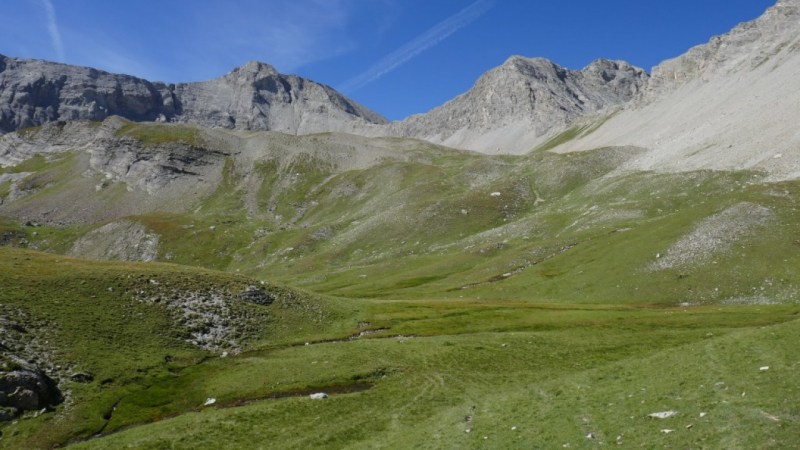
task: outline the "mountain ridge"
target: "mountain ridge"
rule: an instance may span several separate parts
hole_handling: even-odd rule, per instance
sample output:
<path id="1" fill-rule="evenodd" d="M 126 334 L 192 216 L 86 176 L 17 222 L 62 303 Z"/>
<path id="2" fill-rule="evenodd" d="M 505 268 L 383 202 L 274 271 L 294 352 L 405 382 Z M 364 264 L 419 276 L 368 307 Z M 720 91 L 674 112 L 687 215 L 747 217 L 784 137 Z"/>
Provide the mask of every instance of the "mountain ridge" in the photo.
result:
<path id="1" fill-rule="evenodd" d="M 800 47 L 797 37 L 798 0 L 780 0 L 759 18 L 739 24 L 730 32 L 653 67 L 651 74 L 622 60 L 597 59 L 580 70 L 568 69 L 546 59 L 511 56 L 503 64 L 484 73 L 468 91 L 427 112 L 389 123 L 386 119 L 326 86 L 297 76 L 280 74 L 271 65 L 253 60 L 216 79 L 200 82 L 169 84 L 44 61 L 0 57 L 0 133 L 52 121 L 80 119 L 101 120 L 114 113 L 133 121 L 164 121 L 195 124 L 216 128 L 277 131 L 298 135 L 325 132 L 340 132 L 371 137 L 412 137 L 451 147 L 491 154 L 520 154 L 539 148 L 573 151 L 607 145 L 641 147 L 659 151 L 664 140 L 683 141 L 665 137 L 664 126 L 658 129 L 642 122 L 635 112 L 655 103 L 664 104 L 678 92 L 704 83 L 741 78 L 764 66 L 776 67 L 789 62 Z M 691 115 L 708 108 L 715 96 L 709 92 L 710 99 L 705 99 L 692 110 L 679 109 L 689 100 L 675 100 L 669 110 L 654 113 L 649 122 L 663 121 L 677 113 Z M 745 154 L 730 165 L 710 164 L 716 168 L 754 166 Z M 762 99 L 752 99 L 737 107 L 768 109 L 769 103 Z M 606 139 L 609 118 L 612 126 L 626 123 L 622 134 Z M 760 83 L 756 79 L 745 82 L 730 95 L 743 95 L 749 85 Z M 675 137 L 693 128 L 684 123 L 673 131 Z M 695 151 L 708 143 L 689 142 L 684 149 Z M 664 154 L 673 154 L 681 150 L 670 147 Z M 790 85 L 791 80 L 777 82 L 781 87 Z M 787 99 L 777 98 L 770 101 L 785 104 Z M 697 117 L 696 121 L 708 121 L 712 119 Z M 668 161 L 664 166 L 681 166 Z M 696 163 L 686 167 L 695 168 L 703 166 Z"/>
<path id="2" fill-rule="evenodd" d="M 102 120 L 112 115 L 119 115 L 130 120 L 184 122 L 220 128 L 272 130 L 301 134 L 325 131 L 347 131 L 355 123 L 386 123 L 382 116 L 343 96 L 330 87 L 292 75 L 282 75 L 266 63 L 250 62 L 221 77 L 207 81 L 171 84 L 150 81 L 129 75 L 112 73 L 90 68 L 39 60 L 16 58 L 0 55 L 0 132 L 8 132 L 59 120 Z"/>
<path id="3" fill-rule="evenodd" d="M 631 145 L 649 150 L 624 166 L 627 170 L 686 171 L 705 169 L 718 170 L 756 170 L 768 172 L 776 181 L 800 177 L 800 135 L 795 127 L 800 97 L 800 79 L 796 76 L 800 71 L 800 0 L 782 0 L 757 19 L 740 24 L 729 32 L 719 36 L 655 67 L 647 88 L 636 98 L 590 133 L 569 139 L 553 150 L 560 152 L 574 152 L 606 146 Z"/>
<path id="4" fill-rule="evenodd" d="M 545 58 L 527 58 L 515 55 L 508 58 L 504 63 L 481 76 L 470 90 L 428 113 L 413 116 L 390 125 L 390 132 L 397 135 L 421 138 L 435 143 L 487 153 L 523 153 L 531 149 L 554 129 L 563 128 L 579 117 L 630 101 L 646 84 L 648 76 L 645 71 L 626 62 L 598 59 L 580 70 L 567 69 Z"/>

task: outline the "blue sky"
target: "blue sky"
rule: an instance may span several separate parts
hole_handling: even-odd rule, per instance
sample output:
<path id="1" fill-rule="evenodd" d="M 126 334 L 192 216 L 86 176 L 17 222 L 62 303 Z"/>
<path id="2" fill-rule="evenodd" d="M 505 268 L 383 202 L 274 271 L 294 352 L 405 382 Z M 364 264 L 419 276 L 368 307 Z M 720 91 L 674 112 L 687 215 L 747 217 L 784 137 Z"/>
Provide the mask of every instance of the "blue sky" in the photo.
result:
<path id="1" fill-rule="evenodd" d="M 500 64 L 511 55 L 544 56 L 568 68 L 581 68 L 596 58 L 623 59 L 647 69 L 743 22 L 758 17 L 775 0 L 681 0 L 659 1 L 625 0 L 266 0 L 141 0 L 134 2 L 99 0 L 4 0 L 2 6 L 3 25 L 0 29 L 0 53 L 9 56 L 48 59 L 169 82 L 196 81 L 217 77 L 252 59 L 273 64 L 280 72 L 293 73 L 333 86 L 356 100 L 393 120 L 429 110 L 467 90 L 482 73 Z"/>

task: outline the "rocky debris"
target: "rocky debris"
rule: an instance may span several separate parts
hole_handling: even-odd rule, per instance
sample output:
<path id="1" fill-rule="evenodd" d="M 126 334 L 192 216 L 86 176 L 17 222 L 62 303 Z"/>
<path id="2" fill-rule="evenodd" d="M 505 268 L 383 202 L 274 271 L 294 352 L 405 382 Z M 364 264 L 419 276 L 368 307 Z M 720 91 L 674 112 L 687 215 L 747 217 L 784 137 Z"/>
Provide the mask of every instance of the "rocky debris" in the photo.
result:
<path id="1" fill-rule="evenodd" d="M 158 281 L 155 285 L 151 282 L 147 287 L 136 292 L 134 297 L 139 301 L 152 304 L 156 303 L 164 306 L 175 322 L 179 323 L 184 331 L 183 339 L 196 346 L 214 352 L 233 354 L 240 352 L 247 341 L 258 336 L 269 315 L 266 310 L 256 310 L 244 307 L 245 302 L 263 306 L 268 305 L 275 299 L 272 295 L 259 287 L 251 286 L 238 293 L 232 293 L 228 289 L 213 287 L 200 290 L 186 290 L 169 286 Z"/>
<path id="2" fill-rule="evenodd" d="M 234 331 L 238 324 L 230 321 L 232 315 L 227 302 L 222 292 L 196 292 L 176 291 L 167 297 L 144 297 L 144 301 L 153 302 L 166 300 L 165 304 L 167 308 L 188 333 L 187 341 L 199 347 L 212 351 L 219 351 L 226 349 L 239 351 L 239 342 L 234 336 Z"/>
<path id="3" fill-rule="evenodd" d="M 50 340 L 55 329 L 54 325 L 47 321 L 34 318 L 19 308 L 0 304 L 0 372 L 8 372 L 20 369 L 36 371 L 41 371 L 52 377 L 58 378 L 70 371 L 65 364 L 56 362 L 57 358 L 45 343 Z"/>
<path id="4" fill-rule="evenodd" d="M 22 172 L 18 173 L 12 173 L 0 174 L 0 184 L 9 183 L 8 193 L 4 196 L 0 197 L 0 206 L 5 202 L 12 202 L 28 194 L 22 187 L 22 181 L 29 176 L 33 174 L 29 172 Z"/>
<path id="5" fill-rule="evenodd" d="M 159 235 L 148 230 L 143 224 L 128 220 L 123 220 L 115 222 L 111 222 L 93 230 L 79 238 L 73 245 L 68 254 L 72 256 L 96 259 L 121 260 L 128 261 L 155 261 L 158 255 Z"/>
<path id="6" fill-rule="evenodd" d="M 264 305 L 264 306 L 272 304 L 274 300 L 273 296 L 265 290 L 259 286 L 251 285 L 246 288 L 245 290 L 238 294 L 239 299 L 243 301 L 259 305 Z"/>
<path id="7" fill-rule="evenodd" d="M 660 270 L 674 268 L 685 267 L 708 260 L 712 255 L 725 251 L 736 241 L 746 237 L 756 229 L 765 225 L 773 218 L 774 214 L 769 208 L 749 202 L 741 202 L 701 221 L 693 231 L 673 244 L 667 251 L 666 255 L 662 255 L 649 265 L 650 270 Z"/>
<path id="8" fill-rule="evenodd" d="M 309 397 L 310 399 L 315 400 L 327 399 L 329 397 L 327 393 L 313 393 L 309 395 Z"/>
<path id="9" fill-rule="evenodd" d="M 415 137 L 450 146 L 491 153 L 523 153 L 528 151 L 550 133 L 567 126 L 577 118 L 628 102 L 645 86 L 648 76 L 646 72 L 623 61 L 596 60 L 582 70 L 570 70 L 543 58 L 528 58 L 513 56 L 502 65 L 484 74 L 468 92 L 425 114 L 413 116 L 390 126 L 393 134 Z"/>
<path id="10" fill-rule="evenodd" d="M 16 230 L 3 230 L 0 234 L 0 246 L 19 247 L 25 248 L 29 243 L 27 236 L 27 234 L 22 231 Z"/>
<path id="11" fill-rule="evenodd" d="M 18 308 L 0 304 L 0 422 L 13 419 L 25 412 L 50 408 L 64 401 L 64 397 L 57 383 L 71 373 L 71 369 L 65 364 L 58 364 L 52 351 L 44 345 L 51 337 L 54 327 L 45 321 L 34 319 Z"/>
<path id="12" fill-rule="evenodd" d="M 50 122 L 82 120 L 100 121 L 112 115 L 118 115 L 134 121 L 156 121 L 187 122 L 213 127 L 260 130 L 273 130 L 297 134 L 331 131 L 347 131 L 357 124 L 386 123 L 384 118 L 338 93 L 329 87 L 292 75 L 283 75 L 267 64 L 252 62 L 235 69 L 225 76 L 205 82 L 168 84 L 86 68 L 44 61 L 13 58 L 0 55 L 0 134 Z"/>

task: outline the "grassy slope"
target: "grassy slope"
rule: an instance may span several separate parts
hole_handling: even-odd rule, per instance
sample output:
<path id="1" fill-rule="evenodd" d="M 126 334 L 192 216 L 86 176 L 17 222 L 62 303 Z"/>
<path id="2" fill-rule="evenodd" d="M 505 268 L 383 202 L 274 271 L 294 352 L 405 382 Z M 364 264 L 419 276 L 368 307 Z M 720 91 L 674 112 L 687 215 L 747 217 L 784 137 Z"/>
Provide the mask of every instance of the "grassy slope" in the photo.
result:
<path id="1" fill-rule="evenodd" d="M 373 304 L 383 317 L 396 318 L 401 330 L 421 332 L 426 337 L 371 339 L 286 348 L 247 354 L 216 370 L 207 367 L 184 388 L 195 411 L 151 425 L 135 427 L 77 447 L 82 448 L 134 447 L 139 448 L 242 448 L 265 443 L 283 448 L 413 448 L 553 448 L 567 443 L 580 448 L 616 442 L 618 435 L 626 446 L 698 446 L 723 444 L 726 448 L 784 448 L 795 443 L 800 420 L 795 404 L 800 398 L 794 376 L 800 322 L 770 325 L 797 315 L 797 307 L 662 309 L 601 309 L 586 311 L 566 307 L 551 309 L 522 304 L 399 303 Z M 320 391 L 345 379 L 371 381 L 375 387 L 360 393 L 336 394 L 322 403 L 305 397 L 257 401 L 239 406 L 229 403 L 238 396 L 263 399 L 278 386 L 317 386 Z M 647 418 L 648 413 L 676 409 L 681 415 L 664 421 Z M 200 410 L 199 405 L 206 396 L 220 396 L 221 405 Z M 674 434 L 662 435 L 659 429 L 675 429 Z M 771 366 L 768 372 L 758 372 L 763 364 Z"/>
<path id="2" fill-rule="evenodd" d="M 0 304 L 20 308 L 35 322 L 46 323 L 44 339 L 49 342 L 58 363 L 92 375 L 95 379 L 89 384 L 68 382 L 61 387 L 71 392 L 69 408 L 22 421 L 3 430 L 3 439 L 0 443 L 19 448 L 47 447 L 77 437 L 87 437 L 105 426 L 104 417 L 115 403 L 156 383 L 171 379 L 212 354 L 184 342 L 186 332 L 161 305 L 136 301 L 134 293 L 148 288 L 155 279 L 161 287 L 193 292 L 215 289 L 241 290 L 253 282 L 245 278 L 201 269 L 157 264 L 104 263 L 84 261 L 0 246 Z M 331 303 L 324 308 L 316 305 L 310 297 L 292 296 L 290 302 L 284 299 L 285 288 L 270 288 L 278 299 L 269 308 L 243 303 L 237 307 L 242 314 L 258 315 L 266 318 L 258 333 L 249 337 L 251 342 L 281 342 L 305 327 L 307 335 L 335 329 L 343 316 Z M 326 324 L 311 330 L 318 314 L 325 315 Z"/>
<path id="3" fill-rule="evenodd" d="M 147 372 L 111 395 L 90 386 L 77 410 L 89 409 L 86 430 L 98 424 L 98 415 L 123 396 L 105 431 L 124 431 L 84 444 L 88 447 L 240 447 L 262 442 L 288 447 L 552 447 L 570 442 L 573 448 L 614 442 L 621 434 L 624 445 L 724 446 L 730 448 L 785 447 L 795 443 L 798 429 L 792 358 L 799 330 L 795 318 L 798 278 L 796 182 L 761 184 L 756 173 L 610 174 L 626 157 L 626 151 L 611 148 L 565 156 L 538 152 L 522 157 L 481 156 L 397 141 L 397 155 L 363 167 L 339 167 L 305 147 L 330 142 L 321 136 L 291 142 L 303 151 L 288 156 L 268 149 L 256 163 L 232 156 L 226 160 L 221 184 L 209 198 L 187 198 L 185 211 L 156 211 L 132 217 L 160 235 L 160 260 L 241 273 L 336 296 L 298 308 L 278 308 L 260 343 L 244 355 L 198 363 L 197 351 L 188 347 L 186 362 L 168 375 L 157 365 L 158 352 L 139 357 Z M 646 268 L 705 218 L 745 200 L 771 209 L 772 221 L 711 258 L 684 267 L 655 271 Z M 43 430 L 52 414 L 4 429 L 5 443 L 39 446 L 75 435 L 77 419 Z M 5 220 L 0 229 L 13 232 L 15 246 L 27 239 L 40 248 L 64 252 L 87 228 L 23 227 Z M 197 137 L 156 125 L 125 129 L 124 134 L 152 145 Z M 302 399 L 260 400 L 316 390 L 346 391 L 366 384 L 375 385 L 365 392 L 336 395 L 326 403 Z M 171 326 L 156 314 L 141 323 L 151 340 L 165 339 Z M 671 408 L 681 411 L 680 417 L 663 423 L 645 418 L 647 413 Z M 790 306 L 715 306 L 732 298 L 751 303 L 765 299 Z M 366 330 L 378 330 L 360 339 L 324 343 Z M 751 384 L 759 388 L 739 398 L 729 394 Z M 40 298 L 56 286 L 72 291 L 76 286 L 45 283 Z M 159 266 L 120 265 L 114 270 L 137 271 Z M 324 326 L 312 321 L 320 307 L 326 311 Z M 217 408 L 201 408 L 207 397 L 218 398 Z M 65 165 L 46 169 L 68 179 Z M 710 416 L 692 421 L 701 405 Z M 135 354 L 105 368 L 136 360 Z M 773 367 L 766 373 L 757 373 L 760 364 Z M 198 269 L 162 267 L 192 273 Z M 662 436 L 661 427 L 678 430 Z M 33 172 L 43 161 L 30 161 Z"/>
<path id="4" fill-rule="evenodd" d="M 210 196 L 184 200 L 185 210 L 153 211 L 133 218 L 160 235 L 160 260 L 243 273 L 256 277 L 277 280 L 321 293 L 354 298 L 545 298 L 552 301 L 630 303 L 714 302 L 757 295 L 782 301 L 796 299 L 798 259 L 794 231 L 798 223 L 796 195 L 797 183 L 761 184 L 757 173 L 696 172 L 679 174 L 611 173 L 633 150 L 605 149 L 561 156 L 540 151 L 523 157 L 496 157 L 457 152 L 413 142 L 389 142 L 397 153 L 374 164 L 355 168 L 337 165 L 336 158 L 357 158 L 331 136 L 299 138 L 267 136 L 264 151 L 256 160 L 227 157 L 221 182 Z M 714 258 L 681 269 L 643 270 L 705 218 L 743 201 L 766 206 L 777 216 L 770 224 Z M 34 247 L 63 253 L 88 227 L 46 228 L 23 230 Z M 171 140 L 186 141 L 183 127 L 129 125 L 120 132 L 152 145 Z M 36 158 L 22 165 L 59 179 L 76 178 L 69 164 L 48 164 Z M 20 201 L 32 204 L 49 195 L 46 189 Z M 112 202 L 138 201 L 123 194 Z M 123 185 L 107 188 L 102 192 L 124 191 Z"/>

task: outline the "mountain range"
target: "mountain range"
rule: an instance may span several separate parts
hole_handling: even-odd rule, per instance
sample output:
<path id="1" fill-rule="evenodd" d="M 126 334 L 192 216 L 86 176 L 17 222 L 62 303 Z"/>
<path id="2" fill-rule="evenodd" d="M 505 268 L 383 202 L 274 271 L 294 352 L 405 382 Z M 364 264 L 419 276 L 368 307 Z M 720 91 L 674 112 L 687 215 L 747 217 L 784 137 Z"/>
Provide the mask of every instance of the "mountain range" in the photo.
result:
<path id="1" fill-rule="evenodd" d="M 0 56 L 0 133 L 59 120 L 101 120 L 114 114 L 135 121 L 166 121 L 229 129 L 279 131 L 297 135 L 332 131 L 374 136 L 399 136 L 423 139 L 434 143 L 487 153 L 518 154 L 527 152 L 579 122 L 583 130 L 562 152 L 611 145 L 634 145 L 654 150 L 636 167 L 713 168 L 763 167 L 789 177 L 783 162 L 770 162 L 767 157 L 797 158 L 792 151 L 797 139 L 787 118 L 796 103 L 797 34 L 798 4 L 793 0 L 781 0 L 762 16 L 654 68 L 650 74 L 625 62 L 599 59 L 578 72 L 540 58 L 513 57 L 481 77 L 469 91 L 429 112 L 392 123 L 327 86 L 295 76 L 279 74 L 269 65 L 253 61 L 217 79 L 206 82 L 167 84 L 80 67 Z M 746 149 L 773 147 L 773 154 L 753 158 Z"/>
<path id="2" fill-rule="evenodd" d="M 209 82 L 167 84 L 56 63 L 0 56 L 0 448 L 247 448 L 262 445 L 279 448 L 557 448 L 611 445 L 626 447 L 798 448 L 799 443 L 797 355 L 800 350 L 800 130 L 800 0 L 780 0 L 761 16 L 646 72 L 623 61 L 600 59 L 577 71 L 540 58 L 512 57 L 480 77 L 469 91 L 427 113 L 392 122 L 323 85 L 253 61 Z"/>

